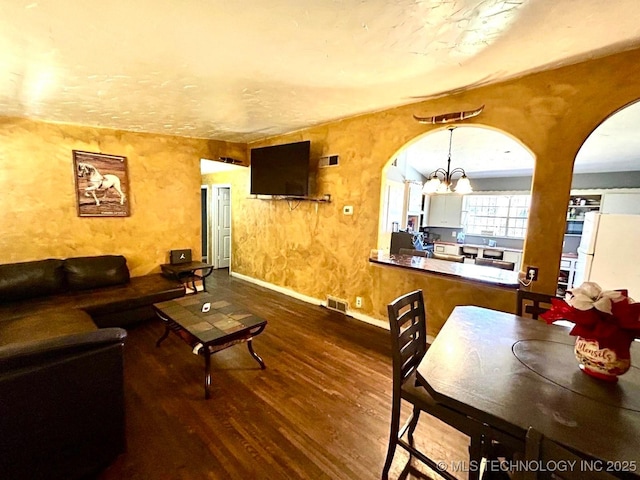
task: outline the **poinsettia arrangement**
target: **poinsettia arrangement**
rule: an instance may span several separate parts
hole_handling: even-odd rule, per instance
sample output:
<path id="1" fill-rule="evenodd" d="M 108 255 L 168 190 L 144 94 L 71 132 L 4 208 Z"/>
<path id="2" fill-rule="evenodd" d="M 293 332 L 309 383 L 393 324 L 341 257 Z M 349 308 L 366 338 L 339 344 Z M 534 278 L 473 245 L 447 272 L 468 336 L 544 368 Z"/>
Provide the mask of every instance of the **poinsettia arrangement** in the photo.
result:
<path id="1" fill-rule="evenodd" d="M 614 351 L 620 358 L 629 358 L 629 347 L 634 338 L 640 338 L 640 302 L 636 303 L 633 299 L 629 298 L 627 290 L 604 291 L 595 282 L 585 282 L 580 287 L 569 290 L 564 301 L 555 298 L 551 298 L 552 308 L 540 316 L 548 323 L 562 319 L 569 320 L 575 324 L 571 331 L 570 335 L 596 340 L 601 348 L 608 348 Z"/>

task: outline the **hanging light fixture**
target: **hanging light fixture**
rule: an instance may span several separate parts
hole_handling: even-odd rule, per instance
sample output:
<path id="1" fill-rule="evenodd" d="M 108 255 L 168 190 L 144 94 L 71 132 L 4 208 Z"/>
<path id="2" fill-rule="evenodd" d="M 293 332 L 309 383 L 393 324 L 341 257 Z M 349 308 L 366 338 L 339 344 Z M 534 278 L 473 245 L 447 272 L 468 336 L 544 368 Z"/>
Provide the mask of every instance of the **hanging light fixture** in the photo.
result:
<path id="1" fill-rule="evenodd" d="M 435 193 L 439 194 L 448 193 L 452 193 L 452 185 L 454 175 L 461 174 L 454 189 L 457 194 L 467 194 L 472 192 L 472 188 L 469 180 L 463 168 L 456 168 L 450 171 L 452 141 L 453 131 L 456 127 L 449 127 L 450 135 L 449 147 L 447 163 L 447 169 L 439 168 L 430 173 L 428 181 L 423 185 L 423 194 L 431 194 Z"/>

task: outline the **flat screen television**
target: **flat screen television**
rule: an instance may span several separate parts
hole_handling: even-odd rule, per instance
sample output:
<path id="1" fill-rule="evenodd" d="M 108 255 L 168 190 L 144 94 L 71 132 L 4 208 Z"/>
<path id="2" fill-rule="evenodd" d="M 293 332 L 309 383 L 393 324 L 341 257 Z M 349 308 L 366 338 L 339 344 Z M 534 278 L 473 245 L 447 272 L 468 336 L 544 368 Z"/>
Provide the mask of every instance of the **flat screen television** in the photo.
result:
<path id="1" fill-rule="evenodd" d="M 294 143 L 257 148 L 251 149 L 251 181 L 250 194 L 297 196 L 303 197 L 309 195 L 309 173 L 310 141 L 303 141 Z"/>

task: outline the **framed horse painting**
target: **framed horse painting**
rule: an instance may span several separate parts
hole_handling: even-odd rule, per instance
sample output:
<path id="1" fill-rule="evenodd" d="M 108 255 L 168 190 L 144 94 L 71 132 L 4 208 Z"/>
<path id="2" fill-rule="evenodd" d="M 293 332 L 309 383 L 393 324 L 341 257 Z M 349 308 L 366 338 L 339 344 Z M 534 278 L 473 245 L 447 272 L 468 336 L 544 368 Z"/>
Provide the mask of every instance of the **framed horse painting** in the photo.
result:
<path id="1" fill-rule="evenodd" d="M 126 157 L 73 150 L 73 157 L 78 216 L 113 217 L 129 216 L 130 212 L 128 194 L 129 195 Z"/>

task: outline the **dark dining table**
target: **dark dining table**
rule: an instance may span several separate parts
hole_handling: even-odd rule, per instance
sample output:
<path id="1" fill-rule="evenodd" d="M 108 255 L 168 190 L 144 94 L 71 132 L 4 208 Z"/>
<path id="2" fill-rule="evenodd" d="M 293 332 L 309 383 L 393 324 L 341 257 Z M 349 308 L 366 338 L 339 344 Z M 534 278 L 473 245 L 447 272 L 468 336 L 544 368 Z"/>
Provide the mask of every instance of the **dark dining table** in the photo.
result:
<path id="1" fill-rule="evenodd" d="M 533 427 L 550 439 L 594 461 L 617 476 L 636 476 L 640 467 L 640 370 L 633 362 L 640 364 L 640 344 L 634 341 L 631 349 L 632 367 L 614 383 L 599 380 L 582 373 L 573 352 L 575 337 L 569 335 L 569 328 L 475 306 L 459 306 L 454 309 L 418 367 L 417 382 L 426 388 L 437 402 L 461 412 L 505 436 L 524 442 L 528 428 Z"/>

